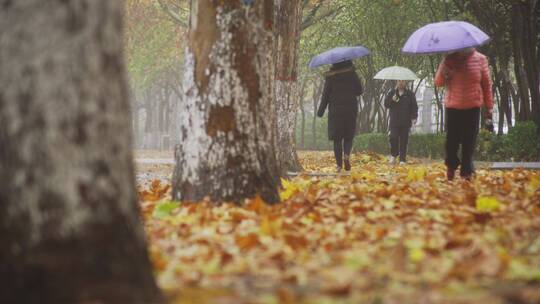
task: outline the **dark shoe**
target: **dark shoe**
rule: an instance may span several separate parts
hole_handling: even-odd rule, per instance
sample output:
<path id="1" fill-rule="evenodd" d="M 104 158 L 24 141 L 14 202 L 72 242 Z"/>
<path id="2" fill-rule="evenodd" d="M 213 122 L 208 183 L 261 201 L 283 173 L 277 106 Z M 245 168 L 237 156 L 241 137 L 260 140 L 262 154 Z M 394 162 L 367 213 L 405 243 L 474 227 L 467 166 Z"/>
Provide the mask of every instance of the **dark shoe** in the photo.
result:
<path id="1" fill-rule="evenodd" d="M 471 174 L 467 174 L 465 175 L 461 175 L 462 178 L 467 181 L 472 181 L 473 177 L 473 175 Z"/>
<path id="2" fill-rule="evenodd" d="M 447 178 L 450 182 L 451 181 L 455 178 L 455 169 L 447 168 Z"/>
<path id="3" fill-rule="evenodd" d="M 350 159 L 347 155 L 344 159 L 344 163 L 345 171 L 350 171 L 351 169 Z"/>
<path id="4" fill-rule="evenodd" d="M 343 167 L 343 161 L 340 159 L 336 159 L 336 167 L 340 169 Z"/>

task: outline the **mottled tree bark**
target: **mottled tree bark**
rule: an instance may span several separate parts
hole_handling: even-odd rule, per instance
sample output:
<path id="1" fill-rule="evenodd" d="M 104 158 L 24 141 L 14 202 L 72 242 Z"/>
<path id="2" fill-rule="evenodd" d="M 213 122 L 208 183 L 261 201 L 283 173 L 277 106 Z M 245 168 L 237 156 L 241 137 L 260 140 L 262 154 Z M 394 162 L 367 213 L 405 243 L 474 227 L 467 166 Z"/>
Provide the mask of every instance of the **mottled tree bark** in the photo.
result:
<path id="1" fill-rule="evenodd" d="M 0 303 L 155 303 L 159 299 L 146 249 L 143 230 L 139 219 L 133 174 L 128 93 L 122 55 L 122 5 L 121 1 L 99 0 L 46 1 L 37 0 L 11 1 L 1 0 L 0 5 L 0 208 Z"/>
<path id="2" fill-rule="evenodd" d="M 176 151 L 176 167 L 173 178 L 173 198 L 187 201 L 198 201 L 207 196 L 214 201 L 239 201 L 259 195 L 268 203 L 278 202 L 279 176 L 277 170 L 274 145 L 275 131 L 272 120 L 273 104 L 273 76 L 274 71 L 271 51 L 273 19 L 273 0 L 255 1 L 247 5 L 242 1 L 192 0 L 189 40 L 186 52 L 186 66 L 184 78 L 185 99 L 181 106 L 181 123 L 180 145 Z"/>
<path id="3" fill-rule="evenodd" d="M 302 169 L 298 159 L 296 149 L 295 130 L 297 114 L 299 94 L 299 89 L 297 80 L 299 43 L 300 39 L 302 18 L 302 0 L 276 0 L 275 33 L 276 71 L 275 90 L 277 122 L 277 156 L 279 169 L 282 176 L 286 176 L 287 171 L 299 171 Z"/>

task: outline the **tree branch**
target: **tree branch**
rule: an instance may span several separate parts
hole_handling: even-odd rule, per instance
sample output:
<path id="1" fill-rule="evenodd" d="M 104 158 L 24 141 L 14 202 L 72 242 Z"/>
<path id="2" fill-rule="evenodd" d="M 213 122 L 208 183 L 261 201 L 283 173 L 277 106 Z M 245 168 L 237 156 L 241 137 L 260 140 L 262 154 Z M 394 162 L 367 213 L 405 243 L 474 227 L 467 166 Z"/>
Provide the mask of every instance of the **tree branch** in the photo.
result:
<path id="1" fill-rule="evenodd" d="M 322 14 L 315 18 L 314 14 L 311 18 L 310 15 L 304 19 L 302 23 L 301 28 L 302 31 L 328 17 L 337 15 L 344 7 L 345 6 L 341 6 L 334 10 L 331 10 L 327 12 Z"/>
<path id="2" fill-rule="evenodd" d="M 302 21 L 302 30 L 304 24 L 311 22 L 311 20 L 315 17 L 317 13 L 324 3 L 324 0 L 319 0 Z M 309 1 L 304 0 L 303 4 L 303 8 L 304 10 L 309 3 Z"/>

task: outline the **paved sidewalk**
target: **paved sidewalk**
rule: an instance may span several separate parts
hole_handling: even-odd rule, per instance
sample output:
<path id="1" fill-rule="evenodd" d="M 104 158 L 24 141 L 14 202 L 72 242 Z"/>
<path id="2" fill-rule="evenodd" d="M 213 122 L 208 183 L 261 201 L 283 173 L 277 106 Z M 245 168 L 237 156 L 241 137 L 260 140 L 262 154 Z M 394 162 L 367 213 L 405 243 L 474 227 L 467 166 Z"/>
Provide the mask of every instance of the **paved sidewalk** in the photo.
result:
<path id="1" fill-rule="evenodd" d="M 175 164 L 175 160 L 171 158 L 170 159 L 160 158 L 138 158 L 134 160 L 137 164 L 156 165 L 173 165 Z"/>

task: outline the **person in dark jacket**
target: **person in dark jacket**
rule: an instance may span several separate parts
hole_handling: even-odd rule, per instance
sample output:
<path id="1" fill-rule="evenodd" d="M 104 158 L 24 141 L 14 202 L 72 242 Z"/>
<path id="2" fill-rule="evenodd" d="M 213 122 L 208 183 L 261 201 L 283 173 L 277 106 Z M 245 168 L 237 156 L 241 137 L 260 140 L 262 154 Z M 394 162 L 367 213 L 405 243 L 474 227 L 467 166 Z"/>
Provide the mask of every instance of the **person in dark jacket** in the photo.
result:
<path id="1" fill-rule="evenodd" d="M 350 162 L 350 156 L 355 133 L 358 109 L 358 104 L 357 97 L 363 93 L 363 89 L 359 78 L 355 71 L 353 63 L 349 61 L 333 64 L 331 68 L 326 74 L 325 83 L 320 105 L 317 113 L 319 117 L 323 116 L 327 106 L 329 110 L 328 121 L 328 138 L 334 142 L 334 151 L 337 167 L 338 173 L 344 164 L 346 171 L 350 171 L 351 167 Z"/>
<path id="2" fill-rule="evenodd" d="M 391 153 L 390 162 L 393 163 L 399 154 L 400 164 L 406 164 L 407 149 L 410 130 L 411 126 L 417 123 L 418 109 L 416 98 L 414 93 L 406 87 L 407 82 L 403 80 L 398 80 L 396 88 L 392 89 L 387 95 L 384 103 L 386 108 L 388 108 L 390 112 L 390 137 Z"/>

